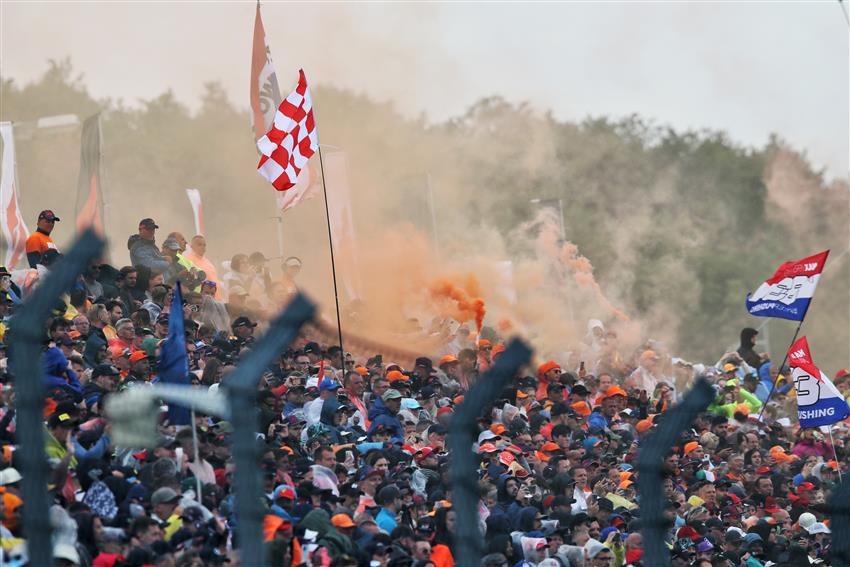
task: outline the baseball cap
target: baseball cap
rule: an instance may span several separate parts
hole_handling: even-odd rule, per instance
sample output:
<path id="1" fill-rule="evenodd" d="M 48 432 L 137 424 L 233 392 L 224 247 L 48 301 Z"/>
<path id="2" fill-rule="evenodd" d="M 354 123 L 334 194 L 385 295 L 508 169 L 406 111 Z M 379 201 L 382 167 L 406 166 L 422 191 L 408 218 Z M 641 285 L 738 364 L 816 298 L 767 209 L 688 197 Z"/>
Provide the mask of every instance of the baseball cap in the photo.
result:
<path id="1" fill-rule="evenodd" d="M 167 238 L 163 243 L 163 248 L 176 251 L 180 249 L 180 244 L 176 239 L 172 238 Z"/>
<path id="2" fill-rule="evenodd" d="M 234 320 L 231 326 L 234 329 L 241 326 L 250 327 L 256 327 L 257 323 L 252 322 L 249 318 L 244 316 L 240 316 Z M 305 350 L 306 352 L 306 347 Z"/>
<path id="3" fill-rule="evenodd" d="M 279 485 L 275 490 L 273 494 L 273 499 L 286 498 L 294 500 L 296 499 L 296 495 L 294 491 L 291 486 L 285 485 Z"/>
<path id="4" fill-rule="evenodd" d="M 319 386 L 319 391 L 334 390 L 339 389 L 340 385 L 336 382 L 327 378 L 322 380 Z"/>
<path id="5" fill-rule="evenodd" d="M 145 218 L 139 221 L 139 227 L 151 228 L 156 229 L 160 228 L 155 222 L 153 219 L 149 218 Z"/>
<path id="6" fill-rule="evenodd" d="M 95 366 L 92 372 L 92 379 L 95 379 L 101 376 L 119 376 L 120 374 L 119 370 L 115 366 L 111 364 L 102 364 Z"/>
<path id="7" fill-rule="evenodd" d="M 394 389 L 387 389 L 382 396 L 382 400 L 385 401 L 392 399 L 401 399 L 402 396 L 398 390 Z"/>
<path id="8" fill-rule="evenodd" d="M 42 210 L 38 216 L 38 220 L 45 220 L 59 222 L 60 218 L 55 216 L 54 212 L 51 210 Z"/>
<path id="9" fill-rule="evenodd" d="M 53 559 L 64 559 L 76 565 L 80 565 L 80 559 L 78 551 L 73 545 L 66 543 L 56 543 L 53 548 Z"/>
<path id="10" fill-rule="evenodd" d="M 815 522 L 806 529 L 810 535 L 821 534 L 827 534 L 831 533 L 831 529 L 824 524 L 825 523 L 819 522 Z"/>
<path id="11" fill-rule="evenodd" d="M 353 528 L 357 526 L 348 514 L 336 514 L 331 518 L 331 522 L 334 527 L 339 528 Z"/>
<path id="12" fill-rule="evenodd" d="M 151 504 L 154 506 L 158 504 L 173 502 L 179 499 L 180 497 L 176 491 L 169 487 L 161 487 L 154 492 L 151 497 Z"/>
<path id="13" fill-rule="evenodd" d="M 144 351 L 140 350 L 132 353 L 129 358 L 129 362 L 134 363 L 148 358 L 147 354 Z"/>

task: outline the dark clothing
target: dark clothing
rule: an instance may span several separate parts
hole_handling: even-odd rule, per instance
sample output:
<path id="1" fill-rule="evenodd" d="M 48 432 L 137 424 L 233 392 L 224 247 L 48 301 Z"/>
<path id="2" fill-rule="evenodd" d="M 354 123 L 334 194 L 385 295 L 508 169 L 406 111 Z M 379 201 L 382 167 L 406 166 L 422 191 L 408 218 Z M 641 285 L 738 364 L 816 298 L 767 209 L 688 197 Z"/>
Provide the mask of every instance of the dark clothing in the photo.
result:
<path id="1" fill-rule="evenodd" d="M 740 338 L 740 345 L 737 352 L 746 363 L 755 369 L 758 370 L 762 363 L 760 356 L 754 351 L 752 344 L 752 338 L 758 334 L 757 330 L 750 328 L 745 328 L 741 331 Z"/>

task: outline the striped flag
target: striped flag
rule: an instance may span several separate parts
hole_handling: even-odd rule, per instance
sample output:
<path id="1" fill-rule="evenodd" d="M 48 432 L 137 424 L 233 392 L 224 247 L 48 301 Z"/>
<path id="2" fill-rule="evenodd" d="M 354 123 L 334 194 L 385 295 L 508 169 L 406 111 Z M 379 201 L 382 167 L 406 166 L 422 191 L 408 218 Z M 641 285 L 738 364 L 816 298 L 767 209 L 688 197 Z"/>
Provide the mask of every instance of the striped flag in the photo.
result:
<path id="1" fill-rule="evenodd" d="M 101 158 L 101 133 L 100 114 L 98 113 L 85 120 L 82 126 L 80 168 L 77 191 L 77 211 L 76 226 L 78 233 L 91 226 L 100 235 L 104 235 L 104 230 L 102 214 L 103 206 L 100 168 Z"/>
<path id="2" fill-rule="evenodd" d="M 0 218 L 0 227 L 6 248 L 5 257 L 5 266 L 11 271 L 23 256 L 29 232 L 22 217 L 17 198 L 17 176 L 13 127 L 11 122 L 1 122 L 0 127 L 0 138 L 2 138 L 2 170 L 0 170 L 0 207 L 2 211 Z"/>
<path id="3" fill-rule="evenodd" d="M 777 269 L 773 276 L 764 282 L 752 295 L 748 295 L 746 301 L 748 310 L 753 316 L 773 317 L 799 321 L 804 319 L 812 299 L 829 253 L 829 249 L 820 253 L 800 260 L 785 262 Z"/>
<path id="4" fill-rule="evenodd" d="M 305 75 L 302 68 L 299 72 L 299 80 L 296 87 L 281 104 L 276 112 L 273 124 L 267 133 L 256 144 L 262 155 L 257 167 L 259 174 L 270 182 L 279 191 L 285 191 L 295 186 L 299 176 L 309 159 L 319 149 L 319 144 L 312 106 L 312 99 Z"/>
<path id="5" fill-rule="evenodd" d="M 270 50 L 266 41 L 261 15 L 259 1 L 256 10 L 253 39 L 250 92 L 250 98 L 252 113 L 252 124 L 254 132 L 255 141 L 259 141 L 271 128 L 276 111 L 282 100 L 271 56 Z"/>
<path id="6" fill-rule="evenodd" d="M 807 340 L 805 336 L 795 342 L 788 351 L 788 358 L 796 391 L 798 410 L 798 420 L 802 428 L 820 427 L 841 421 L 850 416 L 850 408 L 842 395 L 826 375 L 814 365 Z"/>

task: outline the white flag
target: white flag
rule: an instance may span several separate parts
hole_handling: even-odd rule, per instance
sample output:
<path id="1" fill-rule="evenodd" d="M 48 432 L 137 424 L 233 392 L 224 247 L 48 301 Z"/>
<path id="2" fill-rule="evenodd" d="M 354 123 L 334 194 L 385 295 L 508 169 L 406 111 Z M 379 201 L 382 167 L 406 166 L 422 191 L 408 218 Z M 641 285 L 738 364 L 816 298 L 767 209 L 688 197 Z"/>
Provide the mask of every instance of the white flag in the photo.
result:
<path id="1" fill-rule="evenodd" d="M 202 205 L 200 191 L 197 189 L 186 189 L 186 193 L 192 207 L 195 227 L 195 235 L 204 235 L 204 229 Z"/>
<path id="2" fill-rule="evenodd" d="M 17 177 L 13 127 L 10 122 L 2 122 L 0 126 L 0 137 L 2 137 L 2 172 L 0 176 L 0 226 L 6 246 L 5 265 L 11 272 L 24 255 L 26 243 L 29 233 L 22 217 L 17 198 Z"/>

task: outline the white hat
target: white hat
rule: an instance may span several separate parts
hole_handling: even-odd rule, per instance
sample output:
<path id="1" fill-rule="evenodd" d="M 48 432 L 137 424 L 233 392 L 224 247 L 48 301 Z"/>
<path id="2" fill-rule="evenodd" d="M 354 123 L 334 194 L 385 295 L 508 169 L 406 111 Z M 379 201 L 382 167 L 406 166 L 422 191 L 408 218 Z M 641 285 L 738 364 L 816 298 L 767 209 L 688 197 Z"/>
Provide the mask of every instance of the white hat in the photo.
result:
<path id="1" fill-rule="evenodd" d="M 54 545 L 53 554 L 54 559 L 64 559 L 78 565 L 80 562 L 80 558 L 78 553 L 74 546 L 66 543 L 58 543 Z"/>
<path id="2" fill-rule="evenodd" d="M 21 480 L 22 478 L 21 474 L 13 467 L 9 467 L 0 471 L 0 486 L 4 486 L 6 485 L 15 483 Z"/>
<path id="3" fill-rule="evenodd" d="M 805 512 L 799 516 L 798 521 L 799 524 L 802 528 L 807 529 L 811 526 L 816 523 L 816 518 L 813 514 L 809 512 Z"/>
<path id="4" fill-rule="evenodd" d="M 813 535 L 818 534 L 828 534 L 832 531 L 824 523 L 816 522 L 807 528 L 806 528 L 809 534 Z"/>
<path id="5" fill-rule="evenodd" d="M 492 439 L 499 437 L 495 433 L 488 429 L 480 433 L 478 437 L 478 443 L 480 444 Z"/>

